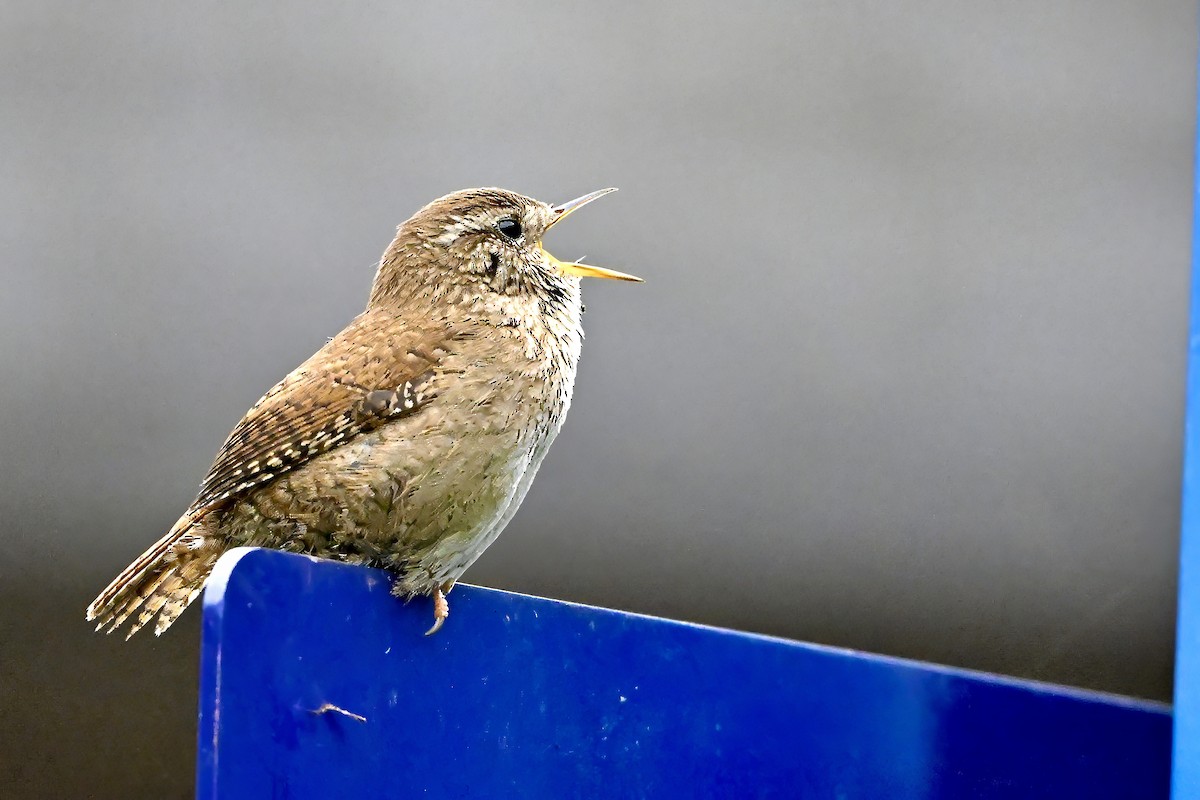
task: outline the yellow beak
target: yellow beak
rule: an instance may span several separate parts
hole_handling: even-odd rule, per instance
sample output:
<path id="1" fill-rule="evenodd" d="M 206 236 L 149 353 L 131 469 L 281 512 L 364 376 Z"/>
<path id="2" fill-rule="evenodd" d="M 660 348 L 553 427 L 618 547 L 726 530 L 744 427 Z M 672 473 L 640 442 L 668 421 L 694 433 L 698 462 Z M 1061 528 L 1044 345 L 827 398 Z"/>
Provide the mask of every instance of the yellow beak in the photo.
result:
<path id="1" fill-rule="evenodd" d="M 583 277 L 594 277 L 639 282 L 644 282 L 641 278 L 614 270 L 572 262 L 564 262 L 542 249 L 552 263 L 563 273 Z M 572 213 L 583 206 L 607 194 L 617 191 L 615 187 L 592 192 L 554 207 L 553 212 L 556 216 L 547 227 L 547 231 Z"/>
<path id="2" fill-rule="evenodd" d="M 565 262 L 561 261 L 551 254 L 543 249 L 550 261 L 563 273 L 583 277 L 594 277 L 636 282 L 644 282 L 642 278 L 614 270 L 575 262 Z"/>

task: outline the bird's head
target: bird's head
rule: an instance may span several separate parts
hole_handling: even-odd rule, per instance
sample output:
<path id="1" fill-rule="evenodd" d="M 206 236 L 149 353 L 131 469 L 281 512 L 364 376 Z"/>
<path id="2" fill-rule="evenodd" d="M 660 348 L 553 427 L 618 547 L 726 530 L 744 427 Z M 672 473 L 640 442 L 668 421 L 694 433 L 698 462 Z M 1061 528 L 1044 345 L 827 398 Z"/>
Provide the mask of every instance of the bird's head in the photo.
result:
<path id="1" fill-rule="evenodd" d="M 590 265 L 560 261 L 544 249 L 541 239 L 549 230 L 579 208 L 616 189 L 599 190 L 562 204 L 553 206 L 507 190 L 484 188 L 458 191 L 429 203 L 399 227 L 396 238 L 383 256 L 372 293 L 371 304 L 405 301 L 421 293 L 439 299 L 452 293 L 474 298 L 486 298 L 488 294 L 515 295 L 552 292 L 585 276 L 640 282 L 635 276 Z"/>

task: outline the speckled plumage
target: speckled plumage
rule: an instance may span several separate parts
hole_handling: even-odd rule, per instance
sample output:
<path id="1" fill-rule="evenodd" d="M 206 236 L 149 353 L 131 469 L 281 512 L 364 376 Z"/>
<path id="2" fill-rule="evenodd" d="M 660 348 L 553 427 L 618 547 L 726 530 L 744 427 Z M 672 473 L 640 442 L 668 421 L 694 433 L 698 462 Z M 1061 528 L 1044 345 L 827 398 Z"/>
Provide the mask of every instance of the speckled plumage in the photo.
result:
<path id="1" fill-rule="evenodd" d="M 540 247 L 542 233 L 578 206 L 553 207 L 504 190 L 482 189 L 454 193 L 431 203 L 403 224 L 382 258 L 366 310 L 256 403 L 227 439 L 192 504 L 168 534 L 132 563 L 88 608 L 88 617 L 113 630 L 132 617 L 131 634 L 156 617 L 155 633 L 163 632 L 197 595 L 220 554 L 234 546 L 264 546 L 383 567 L 395 574 L 395 595 L 434 595 L 438 603 L 438 626 L 448 611 L 442 596 L 503 529 L 520 504 L 569 407 L 582 336 L 579 278 L 565 273 L 579 269 L 609 277 L 629 277 L 557 261 Z M 498 223 L 518 220 L 522 235 L 515 240 L 499 232 Z"/>

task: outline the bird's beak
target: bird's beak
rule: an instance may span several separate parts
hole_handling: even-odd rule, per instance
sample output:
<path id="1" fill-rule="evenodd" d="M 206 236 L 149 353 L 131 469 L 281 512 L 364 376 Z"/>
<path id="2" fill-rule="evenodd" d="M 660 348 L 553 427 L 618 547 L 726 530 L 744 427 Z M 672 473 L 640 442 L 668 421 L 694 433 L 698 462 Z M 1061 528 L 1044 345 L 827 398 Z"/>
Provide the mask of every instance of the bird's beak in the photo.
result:
<path id="1" fill-rule="evenodd" d="M 561 261 L 543 249 L 549 259 L 561 272 L 581 277 L 594 277 L 639 282 L 644 282 L 641 278 L 614 270 L 573 262 L 565 262 Z M 617 191 L 617 188 L 608 188 L 595 191 L 554 207 L 553 212 L 555 216 L 547 227 L 547 231 L 556 225 L 572 213 L 583 206 L 607 194 Z"/>
<path id="2" fill-rule="evenodd" d="M 560 272 L 581 277 L 594 277 L 636 282 L 644 282 L 642 278 L 614 270 L 575 262 L 565 262 L 561 261 L 551 254 L 543 250 L 548 258 Z"/>
<path id="3" fill-rule="evenodd" d="M 553 208 L 554 218 L 550 223 L 547 230 L 563 220 L 572 213 L 587 204 L 603 196 L 618 190 L 614 187 L 591 192 L 582 196 L 559 205 Z"/>

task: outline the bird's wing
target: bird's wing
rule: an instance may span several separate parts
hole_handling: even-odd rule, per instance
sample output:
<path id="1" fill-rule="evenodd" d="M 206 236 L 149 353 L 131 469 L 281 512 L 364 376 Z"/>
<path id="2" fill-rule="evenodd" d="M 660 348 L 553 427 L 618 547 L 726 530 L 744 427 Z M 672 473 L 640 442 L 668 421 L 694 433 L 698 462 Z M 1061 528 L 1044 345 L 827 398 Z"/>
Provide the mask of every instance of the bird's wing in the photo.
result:
<path id="1" fill-rule="evenodd" d="M 266 484 L 360 434 L 395 419 L 416 413 L 432 399 L 440 363 L 461 333 L 445 325 L 404 326 L 397 320 L 380 327 L 380 321 L 360 316 L 307 361 L 278 383 L 250 409 L 220 450 L 188 514 L 195 521 L 230 501 Z"/>

